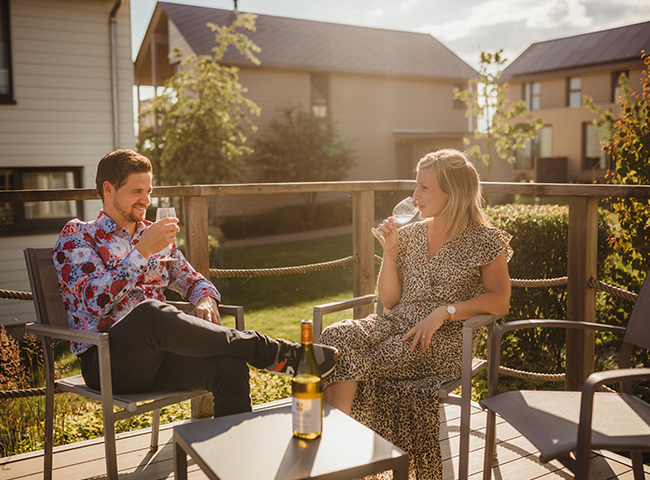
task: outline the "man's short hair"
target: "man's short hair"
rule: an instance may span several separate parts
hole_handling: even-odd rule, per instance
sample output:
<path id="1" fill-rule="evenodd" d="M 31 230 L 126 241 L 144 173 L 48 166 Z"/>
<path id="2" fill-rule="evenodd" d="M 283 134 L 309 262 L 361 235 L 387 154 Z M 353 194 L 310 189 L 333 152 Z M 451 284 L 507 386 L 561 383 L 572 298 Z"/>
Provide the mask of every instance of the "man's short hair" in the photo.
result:
<path id="1" fill-rule="evenodd" d="M 151 164 L 148 158 L 131 150 L 125 149 L 120 149 L 107 154 L 100 160 L 97 170 L 96 181 L 96 188 L 103 202 L 104 199 L 103 185 L 106 180 L 117 190 L 126 183 L 128 176 L 134 173 L 151 173 L 152 169 Z"/>

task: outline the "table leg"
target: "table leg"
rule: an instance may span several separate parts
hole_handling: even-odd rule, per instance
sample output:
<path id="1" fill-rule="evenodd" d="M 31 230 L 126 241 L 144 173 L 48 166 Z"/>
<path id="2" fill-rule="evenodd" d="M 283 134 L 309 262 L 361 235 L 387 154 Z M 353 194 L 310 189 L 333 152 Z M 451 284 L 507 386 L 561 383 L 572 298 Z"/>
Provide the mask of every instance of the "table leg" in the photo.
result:
<path id="1" fill-rule="evenodd" d="M 175 480 L 187 480 L 187 454 L 175 440 L 174 442 L 174 470 Z"/>

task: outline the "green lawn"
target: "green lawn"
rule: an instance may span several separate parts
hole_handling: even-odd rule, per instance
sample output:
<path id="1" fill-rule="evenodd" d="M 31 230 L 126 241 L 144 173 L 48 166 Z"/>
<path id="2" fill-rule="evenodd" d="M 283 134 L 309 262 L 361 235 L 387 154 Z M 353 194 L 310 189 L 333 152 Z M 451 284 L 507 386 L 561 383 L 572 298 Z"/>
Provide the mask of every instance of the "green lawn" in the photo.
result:
<path id="1" fill-rule="evenodd" d="M 271 336 L 299 340 L 301 318 L 311 318 L 313 305 L 352 297 L 353 288 L 352 265 L 343 266 L 323 271 L 267 277 L 229 278 L 211 278 L 222 293 L 222 303 L 244 306 L 246 326 Z M 285 243 L 250 247 L 224 248 L 221 253 L 222 261 L 218 268 L 262 268 L 294 266 L 331 261 L 352 255 L 352 234 L 339 236 Z M 326 324 L 352 316 L 351 311 L 328 315 L 325 319 Z"/>

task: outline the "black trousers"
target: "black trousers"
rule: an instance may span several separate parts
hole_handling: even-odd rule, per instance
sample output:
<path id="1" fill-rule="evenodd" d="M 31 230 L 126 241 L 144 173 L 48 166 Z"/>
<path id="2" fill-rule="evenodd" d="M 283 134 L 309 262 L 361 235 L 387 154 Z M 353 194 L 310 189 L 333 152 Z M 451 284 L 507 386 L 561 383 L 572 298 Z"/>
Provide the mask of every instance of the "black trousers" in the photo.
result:
<path id="1" fill-rule="evenodd" d="M 255 331 L 242 331 L 217 325 L 184 313 L 172 306 L 155 300 L 148 300 L 138 305 L 126 316 L 109 329 L 112 381 L 114 393 L 136 393 L 159 390 L 209 390 L 214 396 L 214 417 L 250 411 L 251 405 L 248 364 L 262 369 L 274 363 L 278 350 L 278 341 Z M 80 356 L 82 374 L 88 386 L 100 390 L 98 348 L 92 347 Z"/>

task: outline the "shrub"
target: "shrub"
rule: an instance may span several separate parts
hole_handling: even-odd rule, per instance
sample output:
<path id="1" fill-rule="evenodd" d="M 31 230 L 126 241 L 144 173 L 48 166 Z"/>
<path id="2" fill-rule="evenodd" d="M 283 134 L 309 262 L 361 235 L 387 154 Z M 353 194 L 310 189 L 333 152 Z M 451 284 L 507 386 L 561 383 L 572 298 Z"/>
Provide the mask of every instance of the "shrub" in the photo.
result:
<path id="1" fill-rule="evenodd" d="M 514 254 L 509 264 L 510 277 L 518 279 L 548 279 L 566 276 L 568 261 L 568 207 L 553 205 L 530 206 L 526 205 L 506 205 L 489 208 L 486 212 L 491 223 L 513 235 L 511 242 Z M 564 349 L 566 334 L 563 329 L 529 329 L 507 335 L 503 344 L 503 365 L 522 370 L 550 373 L 560 373 L 564 371 Z M 523 319 L 566 319 L 567 286 L 555 287 L 533 288 L 513 287 L 509 313 L 504 321 Z M 606 260 L 611 253 L 607 240 L 611 229 L 606 212 L 600 210 L 598 233 L 598 263 L 599 279 L 604 277 Z M 531 388 L 529 382 L 507 377 L 511 389 L 515 385 L 522 388 Z M 557 384 L 542 384 L 536 388 L 555 388 L 564 386 Z"/>

